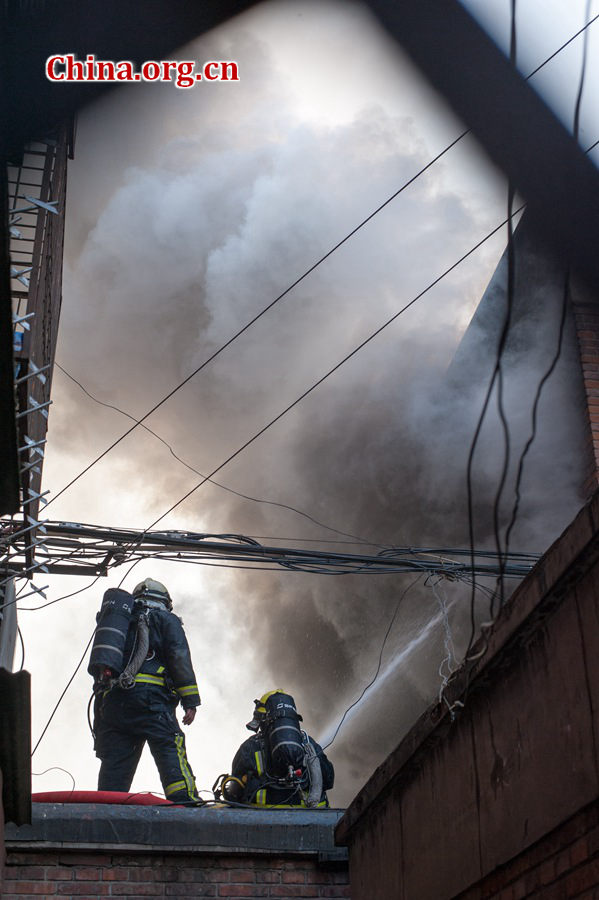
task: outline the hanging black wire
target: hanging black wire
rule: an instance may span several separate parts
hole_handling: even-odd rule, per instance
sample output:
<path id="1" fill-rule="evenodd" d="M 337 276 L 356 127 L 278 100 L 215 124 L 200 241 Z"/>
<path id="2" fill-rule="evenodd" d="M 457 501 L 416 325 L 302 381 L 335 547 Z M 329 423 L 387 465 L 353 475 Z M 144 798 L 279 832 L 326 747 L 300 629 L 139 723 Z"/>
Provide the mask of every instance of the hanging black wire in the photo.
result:
<path id="1" fill-rule="evenodd" d="M 358 698 L 349 705 L 343 714 L 337 726 L 333 735 L 326 745 L 322 748 L 323 752 L 329 748 L 336 738 L 348 714 L 362 699 L 366 693 L 375 683 L 379 675 L 381 669 L 384 650 L 401 605 L 408 593 L 423 576 L 426 573 L 422 573 L 407 586 L 397 602 L 383 639 L 379 654 L 377 666 L 373 677 L 363 689 Z"/>
<path id="2" fill-rule="evenodd" d="M 59 497 L 94 466 L 136 428 L 148 418 L 194 377 L 207 366 L 239 337 L 298 285 L 381 211 L 437 162 L 466 136 L 470 133 L 469 129 L 460 134 L 448 145 L 362 221 L 278 296 L 245 325 L 155 405 L 140 420 L 135 420 L 133 425 L 81 471 L 48 501 L 48 505 Z M 582 33 L 586 31 L 599 17 L 599 14 L 589 21 L 528 75 L 527 80 L 531 78 Z"/>
<path id="3" fill-rule="evenodd" d="M 530 433 L 521 453 L 518 464 L 514 491 L 515 497 L 510 519 L 506 529 L 504 545 L 506 557 L 509 552 L 510 538 L 519 513 L 521 501 L 521 488 L 525 461 L 537 434 L 539 406 L 544 387 L 555 370 L 561 356 L 568 310 L 571 304 L 570 297 L 571 274 L 568 266 L 565 271 L 560 318 L 555 352 L 545 372 L 542 376 L 537 387 L 532 405 Z M 580 116 L 581 106 L 586 78 L 588 45 L 588 33 L 585 29 L 580 75 L 573 118 L 573 134 L 575 139 L 579 140 Z M 590 16 L 591 0 L 587 0 L 585 14 L 585 21 Z M 599 141 L 586 150 L 588 154 Z"/>

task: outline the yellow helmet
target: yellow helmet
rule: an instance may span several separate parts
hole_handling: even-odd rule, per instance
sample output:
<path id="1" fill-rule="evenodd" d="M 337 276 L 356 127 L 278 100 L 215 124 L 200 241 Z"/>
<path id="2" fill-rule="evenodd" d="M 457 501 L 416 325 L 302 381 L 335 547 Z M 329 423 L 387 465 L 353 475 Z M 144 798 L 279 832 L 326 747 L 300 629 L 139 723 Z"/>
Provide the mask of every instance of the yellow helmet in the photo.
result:
<path id="1" fill-rule="evenodd" d="M 265 704 L 269 697 L 277 693 L 287 694 L 287 692 L 283 689 L 274 689 L 264 694 L 259 700 L 255 700 L 256 707 L 255 711 L 260 713 L 265 714 L 266 712 Z"/>
<path id="2" fill-rule="evenodd" d="M 169 610 L 172 609 L 172 601 L 167 588 L 160 582 L 151 578 L 146 578 L 135 587 L 133 591 L 133 596 L 137 599 L 146 598 L 160 600 Z"/>
<path id="3" fill-rule="evenodd" d="M 265 703 L 271 696 L 278 693 L 284 694 L 288 693 L 283 689 L 274 689 L 267 692 L 259 699 L 254 700 L 255 707 L 252 720 L 246 724 L 246 729 L 256 732 L 259 728 L 261 723 L 266 715 Z"/>

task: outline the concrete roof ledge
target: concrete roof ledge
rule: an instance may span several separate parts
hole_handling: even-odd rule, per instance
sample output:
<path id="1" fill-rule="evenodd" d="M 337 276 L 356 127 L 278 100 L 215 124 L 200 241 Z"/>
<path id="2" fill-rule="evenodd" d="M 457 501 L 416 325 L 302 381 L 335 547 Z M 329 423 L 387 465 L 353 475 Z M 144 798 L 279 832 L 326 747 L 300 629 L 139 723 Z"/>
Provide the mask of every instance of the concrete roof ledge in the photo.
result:
<path id="1" fill-rule="evenodd" d="M 42 848 L 123 850 L 218 854 L 252 854 L 315 856 L 321 861 L 346 859 L 347 851 L 334 845 L 334 828 L 344 811 L 340 809 L 238 809 L 213 807 L 197 808 L 174 808 L 163 806 L 140 806 L 84 803 L 80 804 L 34 803 L 32 824 L 19 826 L 9 823 L 5 829 L 6 850 Z"/>

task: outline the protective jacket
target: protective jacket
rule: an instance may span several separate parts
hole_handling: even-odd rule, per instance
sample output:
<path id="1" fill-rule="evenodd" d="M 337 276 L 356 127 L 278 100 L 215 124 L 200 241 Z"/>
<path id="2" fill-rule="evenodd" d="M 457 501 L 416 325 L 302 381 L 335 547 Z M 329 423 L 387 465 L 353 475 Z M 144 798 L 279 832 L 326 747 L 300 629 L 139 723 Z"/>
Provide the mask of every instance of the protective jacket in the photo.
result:
<path id="1" fill-rule="evenodd" d="M 233 760 L 231 774 L 244 783 L 245 787 L 241 802 L 263 806 L 305 806 L 304 793 L 309 787 L 305 780 L 286 785 L 283 780 L 278 779 L 271 774 L 267 742 L 260 733 L 245 740 L 237 751 Z M 334 782 L 334 769 L 321 747 L 309 734 L 307 739 L 315 750 L 321 766 L 323 786 L 319 807 L 329 807 L 326 791 L 332 789 Z"/>
<path id="2" fill-rule="evenodd" d="M 151 686 L 155 695 L 176 706 L 179 700 L 184 708 L 197 707 L 201 703 L 188 645 L 181 619 L 155 600 L 135 604 L 125 646 L 124 659 L 129 659 L 134 647 L 138 618 L 147 610 L 149 617 L 149 650 L 147 656 L 135 678 L 136 686 L 142 684 Z"/>
<path id="3" fill-rule="evenodd" d="M 179 701 L 187 709 L 201 704 L 189 648 L 181 620 L 156 600 L 135 603 L 125 644 L 124 661 L 130 659 L 135 643 L 139 616 L 147 613 L 149 622 L 149 649 L 131 689 L 124 689 L 114 682 L 111 687 L 97 683 L 94 726 L 96 755 L 101 759 L 98 789 L 105 791 L 129 791 L 146 740 L 159 771 L 166 798 L 177 802 L 198 800 L 193 773 L 186 756 L 185 739 L 174 712 Z"/>

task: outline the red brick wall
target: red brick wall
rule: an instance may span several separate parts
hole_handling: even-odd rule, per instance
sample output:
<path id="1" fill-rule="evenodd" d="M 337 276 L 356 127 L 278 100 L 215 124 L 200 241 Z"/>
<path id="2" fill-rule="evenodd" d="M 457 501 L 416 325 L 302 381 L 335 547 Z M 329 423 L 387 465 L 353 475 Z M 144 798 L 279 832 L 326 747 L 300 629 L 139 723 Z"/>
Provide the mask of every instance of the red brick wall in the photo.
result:
<path id="1" fill-rule="evenodd" d="M 335 832 L 338 841 L 349 846 L 350 877 L 353 900 L 489 900 L 599 898 L 599 495 L 598 491 L 505 605 L 485 640 L 486 652 L 458 674 L 449 687 L 448 705 L 458 699 L 464 705 L 453 722 L 442 704 L 430 709 L 375 773 L 340 819 Z"/>
<path id="2" fill-rule="evenodd" d="M 60 850 L 13 852 L 9 850 L 7 856 L 3 899 L 8 900 L 24 900 L 28 897 L 72 898 L 76 900 L 95 900 L 106 897 L 125 897 L 131 900 L 152 897 L 195 898 L 328 898 L 349 898 L 347 865 L 319 865 L 316 860 L 259 857 L 191 855 L 154 853 L 150 854 L 87 852 Z"/>
<path id="3" fill-rule="evenodd" d="M 523 900 L 532 896 L 537 900 L 561 900 L 565 898 L 577 898 L 581 900 L 595 900 L 599 895 L 599 810 L 598 804 L 593 804 L 572 818 L 545 838 L 462 894 L 455 900 Z"/>
<path id="4" fill-rule="evenodd" d="M 587 426 L 586 475 L 583 491 L 586 498 L 590 497 L 599 485 L 599 305 L 595 302 L 583 300 L 580 293 L 573 290 L 574 299 L 572 305 L 579 348 L 582 371 L 583 394 L 581 404 Z"/>

